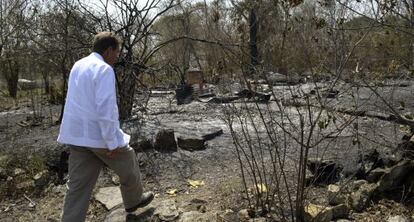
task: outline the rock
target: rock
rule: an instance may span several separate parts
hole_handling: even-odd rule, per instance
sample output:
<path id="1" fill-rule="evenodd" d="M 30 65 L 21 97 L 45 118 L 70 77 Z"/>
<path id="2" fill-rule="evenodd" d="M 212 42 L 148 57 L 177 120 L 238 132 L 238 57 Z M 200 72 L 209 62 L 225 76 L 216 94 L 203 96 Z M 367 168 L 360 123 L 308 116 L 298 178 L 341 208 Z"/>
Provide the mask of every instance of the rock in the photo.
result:
<path id="1" fill-rule="evenodd" d="M 205 133 L 207 134 L 202 135 L 202 138 L 206 141 L 214 139 L 214 138 L 223 134 L 223 130 L 219 128 L 214 128 L 210 130 L 212 131 L 210 132 Z"/>
<path id="2" fill-rule="evenodd" d="M 155 221 L 157 220 L 153 220 L 153 216 L 154 208 L 146 208 L 140 209 L 135 212 L 131 214 L 126 213 L 125 209 L 122 207 L 118 207 L 120 208 L 115 208 L 112 210 L 110 212 L 106 217 L 104 221 L 105 222 L 136 222 L 134 221 L 141 222 L 150 222 Z"/>
<path id="3" fill-rule="evenodd" d="M 177 219 L 179 215 L 179 213 L 176 204 L 174 200 L 167 200 L 163 201 L 158 204 L 154 213 L 154 215 L 158 217 L 160 220 L 165 221 L 173 221 Z"/>
<path id="4" fill-rule="evenodd" d="M 185 212 L 193 211 L 197 211 L 205 214 L 206 210 L 207 201 L 199 199 L 192 199 L 192 200 L 186 203 L 185 203 L 181 206 L 180 207 L 180 211 Z"/>
<path id="5" fill-rule="evenodd" d="M 273 85 L 280 85 L 281 83 L 290 84 L 296 84 L 300 82 L 301 81 L 301 77 L 297 73 L 293 72 L 287 74 L 287 72 L 286 71 L 286 75 L 275 72 L 267 72 L 269 73 L 265 73 L 265 78 L 267 79 L 267 83 Z"/>
<path id="6" fill-rule="evenodd" d="M 202 150 L 206 149 L 206 147 L 204 139 L 200 138 L 185 138 L 180 136 L 177 139 L 178 146 L 182 149 L 190 151 L 195 151 Z"/>
<path id="7" fill-rule="evenodd" d="M 177 221 L 180 222 L 196 222 L 194 221 L 201 222 L 206 222 L 217 221 L 217 216 L 213 213 L 203 213 L 196 211 L 188 211 L 190 212 L 185 212 L 181 215 L 179 220 Z"/>
<path id="8" fill-rule="evenodd" d="M 334 99 L 332 98 L 336 98 L 339 93 L 339 91 L 337 90 L 331 89 L 327 91 L 322 94 L 323 96 L 324 97 Z"/>
<path id="9" fill-rule="evenodd" d="M 20 168 L 16 168 L 14 171 L 14 176 L 17 176 L 22 174 L 26 172 L 24 170 Z"/>
<path id="10" fill-rule="evenodd" d="M 57 196 L 64 196 L 67 189 L 66 185 L 55 185 L 57 186 L 53 186 L 51 189 L 51 190 L 53 193 L 54 194 Z"/>
<path id="11" fill-rule="evenodd" d="M 20 183 L 16 185 L 16 188 L 19 190 L 25 190 L 33 188 L 35 185 L 34 181 L 30 179 L 31 180 L 27 180 Z"/>
<path id="12" fill-rule="evenodd" d="M 154 148 L 160 151 L 172 152 L 176 152 L 177 150 L 177 144 L 175 140 L 174 131 L 175 130 L 169 129 L 162 129 L 157 133 L 154 147 Z"/>
<path id="13" fill-rule="evenodd" d="M 361 185 L 357 191 L 351 193 L 350 196 L 350 204 L 354 210 L 358 212 L 362 212 L 369 204 L 370 203 L 373 192 L 376 190 L 377 186 L 376 184 L 366 184 L 368 183 Z"/>
<path id="14" fill-rule="evenodd" d="M 333 219 L 346 218 L 348 217 L 349 211 L 348 207 L 344 204 L 342 204 L 332 207 L 333 215 Z"/>
<path id="15" fill-rule="evenodd" d="M 282 83 L 287 82 L 287 76 L 279 73 L 271 72 L 269 72 L 264 75 L 266 75 L 267 83 L 273 85 L 277 85 L 278 83 Z"/>
<path id="16" fill-rule="evenodd" d="M 379 182 L 378 190 L 383 193 L 389 191 L 391 191 L 397 189 L 405 184 L 409 184 L 413 182 L 414 182 L 414 178 L 411 175 L 414 170 L 414 161 L 411 161 L 405 160 L 393 167 L 386 173 L 383 176 Z"/>
<path id="17" fill-rule="evenodd" d="M 341 191 L 339 186 L 338 185 L 330 184 L 328 187 L 328 201 L 330 205 L 336 205 L 340 204 L 345 203 L 346 199 L 344 194 Z"/>
<path id="18" fill-rule="evenodd" d="M 118 175 L 114 174 L 111 176 L 111 182 L 112 180 L 113 184 L 117 186 L 120 185 L 120 180 Z"/>
<path id="19" fill-rule="evenodd" d="M 368 184 L 369 183 L 365 180 L 356 180 L 352 182 L 352 190 L 355 191 L 359 190 L 361 186 Z"/>
<path id="20" fill-rule="evenodd" d="M 409 222 L 409 221 L 406 217 L 402 216 L 390 216 L 387 220 L 387 222 Z"/>
<path id="21" fill-rule="evenodd" d="M 314 176 L 314 182 L 318 184 L 322 184 L 333 183 L 337 182 L 340 176 L 340 173 L 343 167 L 337 164 L 332 161 L 327 160 L 323 160 L 320 158 L 309 158 L 307 164 L 308 169 L 311 171 Z"/>
<path id="22" fill-rule="evenodd" d="M 219 220 L 217 221 L 236 221 L 238 220 L 238 216 L 237 213 L 230 209 L 226 209 L 228 210 L 222 211 L 217 213 L 217 216 Z"/>
<path id="23" fill-rule="evenodd" d="M 6 167 L 8 165 L 10 158 L 8 155 L 0 155 L 0 167 Z"/>
<path id="24" fill-rule="evenodd" d="M 259 218 L 253 218 L 249 219 L 249 222 L 265 222 L 269 221 L 265 218 L 261 217 Z"/>
<path id="25" fill-rule="evenodd" d="M 46 185 L 47 185 L 47 184 L 49 180 L 49 172 L 46 170 L 44 170 L 36 174 L 33 178 L 34 182 L 37 187 L 42 187 Z"/>
<path id="26" fill-rule="evenodd" d="M 186 85 L 179 85 L 175 91 L 176 95 L 177 105 L 189 104 L 190 103 L 193 101 L 193 92 L 194 90 L 192 86 Z"/>
<path id="27" fill-rule="evenodd" d="M 240 220 L 246 220 L 250 219 L 250 217 L 249 210 L 247 209 L 243 209 L 238 212 L 238 216 Z"/>
<path id="28" fill-rule="evenodd" d="M 217 97 L 209 98 L 205 100 L 200 99 L 200 101 L 210 103 L 229 103 L 239 99 L 241 98 L 237 96 L 228 96 L 226 97 Z"/>
<path id="29" fill-rule="evenodd" d="M 258 102 L 267 102 L 270 100 L 271 94 L 267 94 L 256 92 L 248 89 L 244 89 L 239 92 L 236 93 L 237 96 L 239 96 L 239 98 L 245 98 L 252 99 Z"/>
<path id="30" fill-rule="evenodd" d="M 367 181 L 370 183 L 374 183 L 378 182 L 383 175 L 387 172 L 385 169 L 381 168 L 377 168 L 373 170 L 367 175 Z"/>
<path id="31" fill-rule="evenodd" d="M 119 187 L 103 187 L 102 189 L 101 187 L 95 195 L 95 199 L 101 203 L 109 210 L 110 210 L 116 206 L 123 203 L 122 197 L 121 194 Z"/>
<path id="32" fill-rule="evenodd" d="M 38 83 L 37 85 L 36 81 L 25 79 L 18 79 L 18 85 L 19 89 L 24 90 L 30 90 L 34 89 L 38 87 Z"/>
<path id="33" fill-rule="evenodd" d="M 310 221 L 327 222 L 331 221 L 333 218 L 333 212 L 332 208 L 314 204 L 307 204 L 309 205 L 305 206 L 305 221 Z"/>
<path id="34" fill-rule="evenodd" d="M 121 208 L 116 208 L 107 215 L 104 221 L 105 222 L 125 222 L 127 214 L 126 215 L 125 209 Z"/>

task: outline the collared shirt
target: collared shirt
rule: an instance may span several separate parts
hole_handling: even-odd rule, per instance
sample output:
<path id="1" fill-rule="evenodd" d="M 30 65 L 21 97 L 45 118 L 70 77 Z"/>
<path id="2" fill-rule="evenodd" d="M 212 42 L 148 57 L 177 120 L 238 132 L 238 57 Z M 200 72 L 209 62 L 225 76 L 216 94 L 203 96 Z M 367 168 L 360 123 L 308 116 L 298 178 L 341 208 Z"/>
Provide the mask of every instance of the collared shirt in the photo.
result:
<path id="1" fill-rule="evenodd" d="M 93 53 L 75 63 L 70 73 L 66 100 L 62 122 L 60 128 L 60 132 L 57 141 L 60 143 L 95 148 L 103 148 L 112 150 L 118 147 L 123 147 L 129 144 L 130 135 L 124 133 L 120 127 L 118 109 L 116 101 L 115 76 L 113 68 L 108 64 L 104 60 L 100 54 L 93 52 Z"/>

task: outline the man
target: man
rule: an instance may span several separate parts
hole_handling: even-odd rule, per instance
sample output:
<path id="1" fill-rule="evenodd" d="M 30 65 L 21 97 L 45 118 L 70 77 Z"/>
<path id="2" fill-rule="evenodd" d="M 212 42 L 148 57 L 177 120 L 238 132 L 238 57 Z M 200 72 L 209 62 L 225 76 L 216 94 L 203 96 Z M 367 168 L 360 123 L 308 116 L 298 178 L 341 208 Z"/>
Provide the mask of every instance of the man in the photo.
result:
<path id="1" fill-rule="evenodd" d="M 130 137 L 120 129 L 118 109 L 116 101 L 115 74 L 112 66 L 118 59 L 122 42 L 116 35 L 110 32 L 103 32 L 96 35 L 93 42 L 93 52 L 88 56 L 76 62 L 70 73 L 64 114 L 58 138 L 59 143 L 68 144 L 70 148 L 69 165 L 69 179 L 67 183 L 68 189 L 65 198 L 62 221 L 76 222 L 85 220 L 91 194 L 101 169 L 105 164 L 114 171 L 120 178 L 120 188 L 126 212 L 133 212 L 138 208 L 146 206 L 153 200 L 154 196 L 152 192 L 143 192 L 138 163 L 136 156 L 132 148 L 128 146 Z"/>

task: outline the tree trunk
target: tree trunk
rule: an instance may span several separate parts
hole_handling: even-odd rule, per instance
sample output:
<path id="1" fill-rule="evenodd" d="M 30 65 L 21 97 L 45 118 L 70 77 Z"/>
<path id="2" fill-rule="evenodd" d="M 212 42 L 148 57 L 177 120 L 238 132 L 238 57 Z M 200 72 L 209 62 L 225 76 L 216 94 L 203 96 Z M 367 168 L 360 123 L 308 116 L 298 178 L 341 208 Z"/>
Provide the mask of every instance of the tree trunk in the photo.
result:
<path id="1" fill-rule="evenodd" d="M 249 43 L 250 55 L 250 65 L 249 70 L 251 75 L 255 74 L 255 69 L 258 64 L 258 50 L 257 43 L 258 25 L 256 11 L 257 10 L 253 7 L 250 11 L 249 18 L 249 25 L 250 39 Z"/>
<path id="2" fill-rule="evenodd" d="M 122 121 L 127 120 L 131 115 L 133 106 L 135 90 L 136 88 L 135 80 L 135 76 L 133 75 L 131 70 L 127 68 L 125 68 L 119 71 L 122 72 L 118 74 L 120 78 L 117 85 L 118 89 L 119 99 L 119 119 Z"/>
<path id="3" fill-rule="evenodd" d="M 410 60 L 411 66 L 410 68 L 412 73 L 414 72 L 414 41 L 412 37 L 410 39 L 410 54 L 411 62 Z M 414 0 L 411 1 L 410 20 L 410 26 L 412 30 L 410 31 L 414 31 Z"/>
<path id="4" fill-rule="evenodd" d="M 5 76 L 7 84 L 7 86 L 9 94 L 12 98 L 16 98 L 17 96 L 18 83 L 19 73 L 19 69 L 18 62 L 16 61 L 8 60 L 6 66 L 8 68 L 4 69 L 6 70 Z"/>
<path id="5" fill-rule="evenodd" d="M 49 95 L 50 93 L 50 83 L 48 74 L 43 74 L 44 86 L 45 94 Z"/>

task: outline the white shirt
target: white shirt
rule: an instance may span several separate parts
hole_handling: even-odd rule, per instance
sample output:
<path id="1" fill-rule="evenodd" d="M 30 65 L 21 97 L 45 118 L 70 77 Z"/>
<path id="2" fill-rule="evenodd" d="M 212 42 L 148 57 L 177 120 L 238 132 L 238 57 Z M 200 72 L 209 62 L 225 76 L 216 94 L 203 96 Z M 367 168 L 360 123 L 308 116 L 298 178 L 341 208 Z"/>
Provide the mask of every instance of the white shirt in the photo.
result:
<path id="1" fill-rule="evenodd" d="M 62 122 L 60 128 L 60 132 L 57 141 L 60 143 L 93 148 L 103 148 L 112 150 L 118 147 L 123 147 L 129 144 L 130 135 L 124 133 L 120 128 L 118 109 L 116 101 L 115 76 L 113 68 L 105 62 L 100 54 L 93 52 L 93 53 L 75 63 L 69 75 L 68 89 Z"/>

